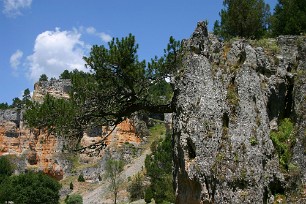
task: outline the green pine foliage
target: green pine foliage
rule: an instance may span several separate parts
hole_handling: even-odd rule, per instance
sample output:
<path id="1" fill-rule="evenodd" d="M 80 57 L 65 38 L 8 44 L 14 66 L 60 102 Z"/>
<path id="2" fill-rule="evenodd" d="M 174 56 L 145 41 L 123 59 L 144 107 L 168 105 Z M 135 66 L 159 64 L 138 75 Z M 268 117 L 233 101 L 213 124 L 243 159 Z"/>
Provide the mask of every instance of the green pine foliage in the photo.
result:
<path id="1" fill-rule="evenodd" d="M 130 193 L 130 201 L 135 201 L 144 198 L 144 189 L 145 191 L 144 182 L 144 176 L 142 174 L 138 173 L 132 178 L 132 180 L 128 188 L 128 192 Z"/>
<path id="2" fill-rule="evenodd" d="M 85 182 L 85 178 L 84 178 L 83 174 L 80 174 L 78 178 L 78 182 Z"/>
<path id="3" fill-rule="evenodd" d="M 78 111 L 75 105 L 72 100 L 59 99 L 55 98 L 48 94 L 47 93 L 42 104 L 36 103 L 31 104 L 28 108 L 24 115 L 24 117 L 27 122 L 28 126 L 32 127 L 41 128 L 39 129 L 47 128 L 49 132 L 58 133 L 67 133 L 76 134 L 77 130 L 71 129 L 72 123 L 75 124 L 74 121 L 77 116 Z"/>
<path id="4" fill-rule="evenodd" d="M 65 70 L 59 78 L 65 79 L 69 78 L 72 82 L 72 89 L 70 95 L 70 99 L 57 99 L 48 95 L 45 98 L 42 104 L 35 103 L 30 105 L 25 113 L 24 117 L 29 127 L 42 129 L 46 128 L 48 131 L 73 138 L 78 141 L 83 134 L 83 131 L 90 126 L 107 125 L 114 125 L 118 124 L 137 111 L 145 111 L 155 113 L 173 112 L 174 107 L 172 101 L 173 91 L 172 87 L 166 80 L 171 78 L 181 60 L 180 55 L 181 43 L 175 40 L 171 37 L 163 57 L 153 59 L 148 64 L 144 61 L 139 61 L 137 53 L 138 47 L 134 35 L 130 35 L 121 39 L 115 38 L 108 43 L 108 47 L 103 45 L 99 46 L 97 45 L 93 46 L 88 57 L 84 57 L 86 65 L 90 72 L 86 73 L 75 70 L 71 72 Z"/>
<path id="5" fill-rule="evenodd" d="M 166 201 L 173 203 L 175 197 L 173 188 L 172 183 L 173 183 L 172 168 L 173 164 L 172 159 L 172 149 L 171 134 L 167 132 L 166 138 L 160 142 L 152 153 L 152 154 L 147 156 L 145 160 L 145 165 L 147 172 L 147 176 L 149 176 L 151 182 L 150 186 L 146 189 L 145 194 L 145 198 L 146 202 L 150 201 L 153 197 L 156 203 L 161 203 Z"/>
<path id="6" fill-rule="evenodd" d="M 278 0 L 278 4 L 276 5 L 274 14 L 272 18 L 272 31 L 274 36 L 283 35 L 298 35 L 302 33 L 306 33 L 306 1 L 304 0 Z"/>
<path id="7" fill-rule="evenodd" d="M 59 190 L 61 189 L 61 185 L 57 181 L 50 177 L 42 173 L 37 173 L 29 172 L 31 173 L 21 174 L 16 176 L 12 176 L 8 177 L 1 183 L 0 188 L 0 203 L 11 202 L 21 204 L 42 204 L 40 203 L 49 204 L 55 204 L 59 203 Z"/>
<path id="8" fill-rule="evenodd" d="M 48 78 L 46 74 L 42 74 L 39 79 L 39 82 L 48 81 Z"/>
<path id="9" fill-rule="evenodd" d="M 0 110 L 5 110 L 9 108 L 9 105 L 6 103 L 0 103 Z"/>
<path id="10" fill-rule="evenodd" d="M 11 176 L 14 170 L 13 165 L 12 165 L 8 156 L 1 156 L 0 159 L 0 175 L 3 176 Z"/>
<path id="11" fill-rule="evenodd" d="M 265 4 L 264 0 L 223 0 L 224 10 L 223 8 L 220 13 L 221 21 L 222 22 L 216 21 L 214 25 L 214 33 L 222 37 L 222 38 L 229 39 L 233 37 L 258 38 L 262 37 L 266 32 L 269 27 L 270 12 L 270 8 L 268 4 Z"/>

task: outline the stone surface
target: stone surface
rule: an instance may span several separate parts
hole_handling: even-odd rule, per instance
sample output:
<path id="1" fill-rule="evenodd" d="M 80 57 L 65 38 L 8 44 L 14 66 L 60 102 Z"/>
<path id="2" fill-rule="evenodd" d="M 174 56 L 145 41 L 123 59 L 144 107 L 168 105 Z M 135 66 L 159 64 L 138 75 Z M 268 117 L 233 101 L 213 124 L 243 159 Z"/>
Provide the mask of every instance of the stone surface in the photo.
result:
<path id="1" fill-rule="evenodd" d="M 39 102 L 43 102 L 43 98 L 48 94 L 49 94 L 57 98 L 69 98 L 69 92 L 71 89 L 71 83 L 70 79 L 63 79 L 53 80 L 54 79 L 47 81 L 41 81 L 34 84 L 34 90 L 32 100 Z"/>
<path id="2" fill-rule="evenodd" d="M 262 47 L 252 46 L 247 40 L 238 40 L 228 43 L 224 43 L 208 33 L 205 23 L 200 22 L 190 39 L 183 41 L 184 53 L 182 66 L 175 82 L 175 93 L 177 93 L 176 108 L 173 118 L 174 162 L 174 181 L 176 189 L 176 203 L 273 203 L 276 194 L 286 194 L 289 202 L 291 198 L 290 189 L 287 173 L 280 170 L 279 159 L 270 137 L 271 128 L 277 128 L 279 122 L 286 117 L 296 121 L 297 134 L 293 160 L 301 172 L 299 177 L 295 180 L 298 184 L 297 199 L 301 197 L 300 191 L 305 183 L 305 139 L 305 81 L 305 71 L 302 75 L 300 70 L 305 70 L 305 37 L 282 36 L 276 40 L 271 40 L 267 43 L 277 43 L 277 53 L 272 53 Z M 302 199 L 294 202 L 304 202 Z M 300 80 L 300 86 L 296 83 Z"/>

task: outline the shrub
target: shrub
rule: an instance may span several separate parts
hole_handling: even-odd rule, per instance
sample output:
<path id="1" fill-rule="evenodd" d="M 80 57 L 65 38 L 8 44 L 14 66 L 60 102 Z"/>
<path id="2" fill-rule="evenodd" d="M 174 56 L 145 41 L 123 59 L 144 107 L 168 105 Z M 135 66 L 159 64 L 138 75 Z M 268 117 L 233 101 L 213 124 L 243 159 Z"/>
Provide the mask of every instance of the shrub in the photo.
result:
<path id="1" fill-rule="evenodd" d="M 85 182 L 85 180 L 83 174 L 80 174 L 78 178 L 78 182 Z"/>
<path id="2" fill-rule="evenodd" d="M 5 178 L 6 177 L 11 176 L 14 170 L 12 165 L 8 157 L 6 156 L 1 156 L 0 159 L 0 184 Z"/>
<path id="3" fill-rule="evenodd" d="M 131 184 L 129 186 L 128 191 L 130 194 L 130 200 L 133 201 L 138 200 L 143 198 L 144 192 L 143 175 L 142 175 L 139 173 L 137 173 L 132 179 Z"/>
<path id="4" fill-rule="evenodd" d="M 11 184 L 13 191 L 12 201 L 15 203 L 25 203 L 38 204 L 42 203 L 47 204 L 57 204 L 60 198 L 59 193 L 60 188 L 61 190 L 61 185 L 54 179 L 45 174 L 41 173 L 34 173 L 30 172 L 32 173 L 23 174 L 16 176 L 10 177 L 11 181 Z"/>
<path id="5" fill-rule="evenodd" d="M 70 188 L 72 191 L 74 187 L 72 182 L 70 182 Z"/>
<path id="6" fill-rule="evenodd" d="M 294 144 L 294 140 L 295 138 L 293 133 L 294 125 L 290 119 L 289 118 L 285 118 L 284 120 L 280 122 L 280 125 L 278 131 L 274 131 L 270 133 L 270 137 L 277 152 L 279 157 L 279 161 L 282 167 L 288 170 L 288 166 L 292 155 L 291 149 Z"/>
<path id="7" fill-rule="evenodd" d="M 251 145 L 254 146 L 258 144 L 258 141 L 256 137 L 255 136 L 251 136 L 250 141 Z"/>
<path id="8" fill-rule="evenodd" d="M 151 188 L 148 188 L 147 190 L 146 188 L 145 195 L 144 199 L 146 203 L 150 203 L 153 197 L 153 192 Z"/>
<path id="9" fill-rule="evenodd" d="M 81 195 L 77 194 L 73 194 L 69 196 L 68 197 L 65 201 L 66 204 L 83 204 L 83 199 Z"/>

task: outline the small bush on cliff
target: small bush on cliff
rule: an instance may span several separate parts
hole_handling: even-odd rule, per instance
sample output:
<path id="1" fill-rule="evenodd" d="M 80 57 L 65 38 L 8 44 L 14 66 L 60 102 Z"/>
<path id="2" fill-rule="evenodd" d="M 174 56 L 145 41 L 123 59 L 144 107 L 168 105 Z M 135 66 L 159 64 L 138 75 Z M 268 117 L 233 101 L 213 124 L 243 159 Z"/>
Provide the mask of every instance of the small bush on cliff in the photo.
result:
<path id="1" fill-rule="evenodd" d="M 288 118 L 286 118 L 282 121 L 281 121 L 279 126 L 278 131 L 272 131 L 270 134 L 271 139 L 277 152 L 279 157 L 279 161 L 281 165 L 284 169 L 288 170 L 289 163 L 292 156 L 292 154 L 291 149 L 294 144 L 295 140 L 294 133 L 293 135 L 294 126 L 293 122 Z"/>
<path id="2" fill-rule="evenodd" d="M 80 174 L 78 178 L 78 182 L 85 182 L 85 178 L 84 178 L 83 174 Z"/>
<path id="3" fill-rule="evenodd" d="M 69 184 L 71 190 L 75 189 L 74 188 L 74 186 L 72 182 L 70 182 L 70 186 Z"/>

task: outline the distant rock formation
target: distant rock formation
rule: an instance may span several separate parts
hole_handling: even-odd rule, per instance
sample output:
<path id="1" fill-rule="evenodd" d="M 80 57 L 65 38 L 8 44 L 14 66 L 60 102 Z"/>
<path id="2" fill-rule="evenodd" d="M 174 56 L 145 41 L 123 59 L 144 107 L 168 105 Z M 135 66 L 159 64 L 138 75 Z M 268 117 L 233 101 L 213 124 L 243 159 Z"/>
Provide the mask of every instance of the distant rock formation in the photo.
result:
<path id="1" fill-rule="evenodd" d="M 190 39 L 183 41 L 183 62 L 175 81 L 175 92 L 178 93 L 173 121 L 174 159 L 174 177 L 176 189 L 176 203 L 272 203 L 278 199 L 277 194 L 284 194 L 287 198 L 287 202 L 298 203 L 305 202 L 306 166 L 306 37 L 300 36 L 281 36 L 276 39 L 265 39 L 261 41 L 249 41 L 240 39 L 224 42 L 208 32 L 205 23 L 200 22 Z M 285 118 L 291 118 L 295 124 L 295 144 L 292 149 L 293 155 L 291 163 L 297 168 L 295 172 L 285 172 L 281 170 L 277 152 L 270 137 L 271 129 L 277 129 L 280 121 Z"/>
<path id="2" fill-rule="evenodd" d="M 69 98 L 69 92 L 71 89 L 71 80 L 69 79 L 52 79 L 49 81 L 40 81 L 34 84 L 34 90 L 32 100 L 38 102 L 43 102 L 44 97 L 48 94 L 49 94 L 57 98 Z"/>

